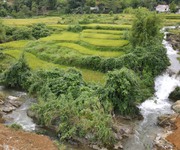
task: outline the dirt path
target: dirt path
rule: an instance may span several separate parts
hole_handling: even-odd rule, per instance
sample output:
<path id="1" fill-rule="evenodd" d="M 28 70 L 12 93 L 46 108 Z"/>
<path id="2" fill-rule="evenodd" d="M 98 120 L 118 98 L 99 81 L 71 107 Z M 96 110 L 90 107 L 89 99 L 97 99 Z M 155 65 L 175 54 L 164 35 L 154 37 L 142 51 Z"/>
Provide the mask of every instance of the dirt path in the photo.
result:
<path id="1" fill-rule="evenodd" d="M 58 149 L 54 144 L 47 136 L 40 135 L 34 134 L 36 133 L 32 133 L 21 131 L 14 131 L 16 130 L 3 126 L 5 125 L 0 124 L 0 150 L 4 150 L 6 149 L 10 150 L 14 148 L 14 150 L 58 150 Z"/>
<path id="2" fill-rule="evenodd" d="M 175 146 L 175 150 L 180 150 L 180 117 L 178 117 L 176 123 L 177 129 L 171 134 L 167 137 L 167 140 L 170 142 Z"/>

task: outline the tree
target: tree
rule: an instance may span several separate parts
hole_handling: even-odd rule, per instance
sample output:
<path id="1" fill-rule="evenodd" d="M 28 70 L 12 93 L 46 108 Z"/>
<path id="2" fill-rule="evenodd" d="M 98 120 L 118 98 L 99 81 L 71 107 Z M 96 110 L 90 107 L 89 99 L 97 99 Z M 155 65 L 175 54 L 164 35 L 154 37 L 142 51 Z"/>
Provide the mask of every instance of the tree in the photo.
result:
<path id="1" fill-rule="evenodd" d="M 105 87 L 107 90 L 107 96 L 112 103 L 113 103 L 114 109 L 115 110 L 116 110 L 121 113 L 119 114 L 126 115 L 137 115 L 139 111 L 137 107 L 136 107 L 138 100 L 138 96 L 140 89 L 140 81 L 136 74 L 131 70 L 126 68 L 122 68 L 121 70 L 116 70 L 108 73 L 108 78 Z"/>
<path id="2" fill-rule="evenodd" d="M 4 26 L 0 20 L 0 43 L 4 42 L 6 38 L 6 31 Z"/>
<path id="3" fill-rule="evenodd" d="M 150 44 L 160 35 L 161 21 L 160 17 L 155 13 L 153 12 L 149 12 L 147 9 L 143 8 L 138 8 L 136 14 L 135 13 L 136 18 L 133 23 L 132 29 L 131 40 L 130 40 L 133 46 L 144 46 Z"/>
<path id="4" fill-rule="evenodd" d="M 169 8 L 170 6 L 170 11 L 173 13 L 175 13 L 177 9 L 176 10 L 176 5 L 174 1 L 171 2 Z"/>

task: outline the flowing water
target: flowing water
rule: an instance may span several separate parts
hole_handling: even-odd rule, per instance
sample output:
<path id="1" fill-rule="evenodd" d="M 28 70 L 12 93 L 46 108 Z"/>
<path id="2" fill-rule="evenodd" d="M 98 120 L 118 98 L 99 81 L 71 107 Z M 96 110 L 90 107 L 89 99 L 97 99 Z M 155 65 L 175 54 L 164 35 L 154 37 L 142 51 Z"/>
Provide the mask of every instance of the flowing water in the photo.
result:
<path id="1" fill-rule="evenodd" d="M 15 123 L 20 125 L 22 126 L 24 130 L 29 131 L 34 131 L 36 126 L 36 125 L 33 121 L 32 119 L 27 116 L 27 110 L 30 106 L 31 104 L 35 102 L 35 100 L 31 98 L 24 92 L 22 92 L 10 89 L 7 89 L 3 87 L 0 87 L 0 92 L 3 92 L 6 96 L 7 97 L 11 96 L 12 97 L 20 99 L 20 100 L 24 102 L 23 103 L 21 106 L 11 113 L 3 116 L 5 119 L 5 124 L 8 125 Z"/>
<path id="2" fill-rule="evenodd" d="M 140 109 L 143 116 L 144 116 L 144 120 L 140 122 L 136 122 L 135 129 L 135 134 L 131 136 L 125 144 L 124 147 L 125 150 L 141 150 L 152 149 L 153 145 L 153 141 L 154 139 L 157 135 L 158 134 L 162 133 L 162 129 L 161 128 L 157 126 L 156 121 L 157 123 L 157 117 L 163 114 L 170 114 L 174 112 L 171 109 L 171 103 L 168 98 L 169 95 L 175 88 L 178 84 L 180 87 L 180 79 L 177 75 L 177 74 L 180 70 L 180 64 L 178 60 L 177 59 L 178 56 L 177 51 L 173 50 L 172 46 L 164 39 L 163 42 L 164 47 L 167 49 L 167 56 L 169 57 L 171 65 L 168 68 L 163 74 L 155 78 L 155 92 L 154 96 L 147 100 L 139 106 Z M 166 28 L 175 28 L 173 27 L 166 27 L 161 31 L 165 31 Z M 167 32 L 164 32 L 166 39 L 166 36 Z"/>

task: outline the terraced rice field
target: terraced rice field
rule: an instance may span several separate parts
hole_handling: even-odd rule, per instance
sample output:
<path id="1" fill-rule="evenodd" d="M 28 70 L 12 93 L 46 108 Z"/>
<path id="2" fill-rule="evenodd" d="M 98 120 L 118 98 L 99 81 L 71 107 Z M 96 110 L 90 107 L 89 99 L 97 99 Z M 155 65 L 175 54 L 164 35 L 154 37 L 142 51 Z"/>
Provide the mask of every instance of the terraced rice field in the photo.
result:
<path id="1" fill-rule="evenodd" d="M 124 52 L 118 52 L 114 51 L 110 52 L 106 51 L 102 51 L 92 50 L 77 44 L 73 43 L 58 43 L 60 44 L 56 44 L 62 47 L 66 47 L 81 53 L 81 54 L 92 55 L 96 56 L 109 57 L 115 57 L 120 56 L 124 54 Z"/>
<path id="2" fill-rule="evenodd" d="M 167 26 L 171 26 L 180 25 L 180 14 L 166 14 L 165 17 L 165 25 Z"/>
<path id="3" fill-rule="evenodd" d="M 28 48 L 32 48 L 27 52 L 25 52 L 25 55 L 29 64 L 32 69 L 40 69 L 38 68 L 46 69 L 50 68 L 55 67 L 66 69 L 74 65 L 69 62 L 75 58 L 81 59 L 83 58 L 87 58 L 90 56 L 96 56 L 108 58 L 115 57 L 120 57 L 126 53 L 120 49 L 125 46 L 129 43 L 125 38 L 125 34 L 131 27 L 131 25 L 123 24 L 123 22 L 128 22 L 128 19 L 132 19 L 132 16 L 130 14 L 127 18 L 123 15 L 117 15 L 120 19 L 114 22 L 114 16 L 106 15 L 99 15 L 97 23 L 94 23 L 94 18 L 97 18 L 97 15 L 93 16 L 79 15 L 73 15 L 69 16 L 64 19 L 61 17 L 48 17 L 42 18 L 20 19 L 3 19 L 3 23 L 7 25 L 14 26 L 27 26 L 31 25 L 35 23 L 44 23 L 50 28 L 56 30 L 50 36 L 42 38 L 37 41 L 17 41 L 0 44 L 0 48 L 3 47 L 5 53 L 17 59 L 18 59 L 24 50 L 28 50 Z M 87 81 L 103 83 L 105 82 L 105 74 L 101 73 L 100 72 L 82 68 L 76 68 L 81 71 L 84 79 Z M 72 32 L 68 32 L 67 29 L 71 23 L 77 23 L 85 17 L 89 17 L 93 23 L 85 24 L 80 24 L 83 29 L 81 32 L 77 33 Z M 58 21 L 64 21 L 64 24 L 57 24 Z M 34 43 L 34 46 L 30 44 L 27 43 Z M 64 60 L 58 60 L 63 58 Z M 68 61 L 64 63 L 62 61 Z M 54 64 L 56 62 L 59 64 Z M 130 22 L 127 24 L 131 24 Z M 33 51 L 30 50 L 34 49 Z M 67 65 L 60 65 L 65 64 Z"/>
<path id="4" fill-rule="evenodd" d="M 42 60 L 38 58 L 34 55 L 30 53 L 26 52 L 25 51 L 25 56 L 28 63 L 31 68 L 35 70 L 38 69 L 48 69 L 57 68 L 66 69 L 70 68 L 69 66 L 59 65 L 45 61 Z M 103 84 L 105 83 L 105 74 L 102 73 L 97 71 L 94 71 L 86 69 L 76 68 L 82 73 L 83 77 L 84 80 L 88 82 L 93 82 Z M 22 51 L 20 50 L 5 50 L 4 53 L 9 55 L 17 59 L 22 55 Z"/>

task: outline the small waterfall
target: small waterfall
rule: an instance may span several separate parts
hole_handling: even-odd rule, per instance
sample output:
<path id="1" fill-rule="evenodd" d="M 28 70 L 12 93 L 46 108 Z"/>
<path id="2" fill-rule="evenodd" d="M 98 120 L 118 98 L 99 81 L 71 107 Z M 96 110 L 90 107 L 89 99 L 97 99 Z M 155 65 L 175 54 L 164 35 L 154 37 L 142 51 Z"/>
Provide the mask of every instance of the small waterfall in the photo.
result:
<path id="1" fill-rule="evenodd" d="M 162 132 L 162 129 L 156 125 L 157 119 L 157 117 L 163 114 L 170 114 L 174 112 L 171 109 L 171 103 L 168 98 L 169 95 L 175 88 L 178 84 L 180 87 L 180 78 L 176 76 L 178 75 L 177 74 L 180 70 L 180 64 L 178 60 L 177 59 L 178 56 L 177 51 L 173 50 L 172 45 L 169 43 L 164 39 L 163 42 L 164 47 L 167 49 L 167 54 L 171 64 L 166 71 L 166 72 L 159 76 L 155 79 L 155 92 L 154 96 L 142 103 L 139 107 L 143 116 L 144 116 L 144 120 L 142 122 L 138 122 L 136 123 L 135 132 L 129 139 L 125 144 L 124 149 L 129 150 L 141 150 L 152 149 L 153 143 L 153 141 L 157 134 Z M 166 36 L 167 32 L 164 32 L 166 38 Z M 163 28 L 163 31 L 165 31 L 166 28 Z M 169 28 L 175 28 L 173 27 L 166 27 Z"/>

